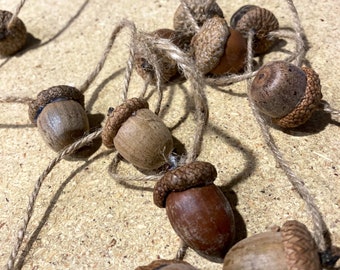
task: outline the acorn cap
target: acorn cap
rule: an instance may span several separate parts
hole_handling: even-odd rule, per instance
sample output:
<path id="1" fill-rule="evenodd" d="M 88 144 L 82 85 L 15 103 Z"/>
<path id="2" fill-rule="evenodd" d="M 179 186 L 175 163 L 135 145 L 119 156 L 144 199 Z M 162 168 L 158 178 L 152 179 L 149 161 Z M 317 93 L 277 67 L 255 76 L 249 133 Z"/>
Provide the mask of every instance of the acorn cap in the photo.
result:
<path id="1" fill-rule="evenodd" d="M 207 8 L 206 0 L 187 0 L 186 2 L 188 7 L 190 10 L 193 17 L 197 23 L 198 26 L 201 27 L 207 19 L 217 16 L 223 18 L 224 16 L 222 10 L 216 2 L 212 3 L 208 9 Z M 196 33 L 192 26 L 191 23 L 187 17 L 187 14 L 182 4 L 180 4 L 177 9 L 174 15 L 173 22 L 174 29 L 181 32 L 192 36 Z"/>
<path id="2" fill-rule="evenodd" d="M 275 38 L 268 38 L 268 33 L 275 30 L 279 29 L 279 23 L 277 19 L 273 13 L 267 9 L 256 6 L 251 5 L 247 5 L 242 7 L 237 11 L 233 15 L 230 22 L 231 27 L 241 32 L 246 39 L 251 28 L 255 32 L 253 48 L 255 54 L 261 54 L 266 53 L 275 42 Z"/>
<path id="3" fill-rule="evenodd" d="M 193 55 L 197 69 L 204 74 L 208 73 L 210 71 L 219 64 L 221 58 L 224 53 L 227 40 L 230 34 L 228 26 L 226 21 L 222 18 L 215 16 L 205 22 L 199 32 L 192 38 L 191 45 L 193 49 Z"/>
<path id="4" fill-rule="evenodd" d="M 108 113 L 108 118 L 102 133 L 102 141 L 105 146 L 109 148 L 114 148 L 114 144 L 113 140 L 122 124 L 135 112 L 140 109 L 144 108 L 148 109 L 149 107 L 148 103 L 144 99 L 138 98 L 133 98 L 127 100 L 122 104 L 117 107 L 112 111 Z"/>
<path id="5" fill-rule="evenodd" d="M 42 91 L 37 95 L 37 99 L 30 102 L 29 104 L 29 108 L 28 112 L 29 116 L 31 122 L 36 125 L 36 121 L 39 115 L 43 109 L 46 105 L 55 101 L 58 99 L 67 100 L 73 100 L 78 102 L 84 108 L 84 96 L 77 88 L 65 85 L 60 85 L 58 86 L 54 86 Z"/>
<path id="6" fill-rule="evenodd" d="M 287 262 L 288 270 L 321 270 L 320 260 L 317 247 L 313 238 L 305 225 L 295 220 L 291 220 L 284 223 L 280 230 L 281 234 Z"/>
<path id="7" fill-rule="evenodd" d="M 206 185 L 212 184 L 217 176 L 217 172 L 214 166 L 207 162 L 198 161 L 194 161 L 194 162 L 184 165 L 175 169 L 171 171 L 166 172 L 163 176 L 155 185 L 153 195 L 154 202 L 158 207 L 163 208 L 165 207 L 166 199 L 169 193 L 183 191 L 193 187 L 208 186 Z"/>
<path id="8" fill-rule="evenodd" d="M 0 56 L 8 56 L 13 54 L 20 50 L 24 46 L 26 42 L 27 34 L 26 28 L 23 22 L 17 17 L 14 21 L 10 29 L 9 30 L 7 26 L 11 19 L 13 15 L 12 13 L 8 11 L 0 10 Z"/>
<path id="9" fill-rule="evenodd" d="M 287 128 L 291 128 L 296 127 L 303 124 L 310 118 L 312 114 L 318 107 L 322 98 L 321 87 L 319 76 L 312 68 L 306 67 L 302 67 L 302 69 L 306 75 L 307 79 L 307 84 L 304 95 L 299 103 L 292 112 L 283 117 L 278 119 L 276 118 L 272 119 L 274 123 L 282 127 Z"/>
<path id="10" fill-rule="evenodd" d="M 159 259 L 161 260 L 156 260 L 150 263 L 149 265 L 145 266 L 140 266 L 135 269 L 136 270 L 169 270 L 193 270 L 197 269 L 195 268 L 188 263 L 184 261 L 173 259 L 175 260 L 171 260 Z"/>

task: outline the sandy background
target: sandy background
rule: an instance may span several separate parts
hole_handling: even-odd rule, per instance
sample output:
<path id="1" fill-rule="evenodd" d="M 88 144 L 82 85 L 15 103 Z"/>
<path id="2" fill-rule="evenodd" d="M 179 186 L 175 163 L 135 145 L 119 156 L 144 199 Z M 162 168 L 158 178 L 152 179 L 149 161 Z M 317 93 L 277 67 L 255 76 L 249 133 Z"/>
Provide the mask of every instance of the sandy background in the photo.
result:
<path id="1" fill-rule="evenodd" d="M 168 222 L 164 209 L 159 209 L 152 203 L 152 192 L 130 189 L 116 183 L 106 171 L 114 155 L 103 146 L 87 161 L 62 161 L 47 178 L 42 187 L 23 247 L 26 251 L 23 269 L 132 269 L 158 258 L 173 258 L 180 242 Z M 55 85 L 64 84 L 80 86 L 99 59 L 115 24 L 123 18 L 127 18 L 135 22 L 138 29 L 150 32 L 158 28 L 172 28 L 172 18 L 179 1 L 76 0 L 72 1 L 45 0 L 41 1 L 27 1 L 19 16 L 24 22 L 30 34 L 40 40 L 41 46 L 9 59 L 0 59 L 0 96 L 35 97 L 38 92 Z M 206 88 L 210 109 L 210 121 L 204 140 L 202 153 L 198 159 L 213 163 L 218 171 L 217 184 L 229 187 L 228 193 L 232 204 L 241 215 L 240 230 L 246 229 L 248 235 L 264 231 L 272 225 L 280 225 L 290 218 L 303 222 L 311 229 L 311 220 L 304 203 L 294 191 L 282 171 L 276 167 L 274 159 L 263 140 L 258 127 L 248 105 L 245 82 L 218 89 Z M 26 105 L 14 104 L 0 104 L 0 265 L 6 263 L 35 182 L 41 173 L 56 154 L 44 143 L 37 130 L 29 124 Z M 335 244 L 340 246 L 340 192 L 339 186 L 340 162 L 339 122 L 324 113 L 317 113 L 306 125 L 292 132 L 271 129 L 274 138 L 292 167 L 305 182 L 323 214 Z M 340 108 L 339 57 L 340 41 L 339 2 L 335 0 L 323 1 L 300 0 L 295 2 L 310 44 L 307 58 L 320 76 L 324 99 L 335 108 Z M 125 29 L 118 38 L 102 71 L 87 91 L 85 97 L 88 113 L 104 117 L 109 106 L 118 106 L 123 85 L 124 69 L 128 54 L 129 33 Z M 191 145 L 194 128 L 193 115 L 188 112 L 191 105 L 189 83 L 180 86 L 171 87 L 166 91 L 161 116 L 176 138 L 187 147 Z M 283 27 L 290 26 L 291 18 L 284 1 L 218 1 L 227 19 L 243 4 L 256 4 L 272 10 Z M 220 265 L 208 262 L 189 250 L 186 260 L 198 268 L 210 270 L 221 269 Z M 129 96 L 142 88 L 142 80 L 134 73 Z M 18 1 L 0 0 L 0 9 L 14 11 Z M 121 164 L 120 173 L 127 175 L 139 174 L 130 164 Z M 283 59 L 284 53 L 276 52 L 264 59 Z M 152 187 L 153 183 L 134 183 L 141 187 Z M 155 99 L 151 97 L 150 106 L 154 107 Z M 293 45 L 288 43 L 284 49 L 292 49 Z"/>

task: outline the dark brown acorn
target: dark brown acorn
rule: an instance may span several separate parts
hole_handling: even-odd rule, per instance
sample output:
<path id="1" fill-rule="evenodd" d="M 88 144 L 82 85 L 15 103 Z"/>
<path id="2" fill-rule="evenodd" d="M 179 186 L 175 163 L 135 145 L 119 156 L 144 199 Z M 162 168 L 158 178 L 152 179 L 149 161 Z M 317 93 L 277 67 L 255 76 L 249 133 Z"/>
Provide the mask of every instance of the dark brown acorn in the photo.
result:
<path id="1" fill-rule="evenodd" d="M 215 167 L 211 163 L 195 161 L 168 172 L 157 182 L 154 188 L 154 203 L 159 207 L 165 207 L 170 223 L 177 234 L 190 248 L 194 249 L 197 253 L 211 261 L 216 262 L 222 262 L 225 255 L 233 243 L 235 235 L 235 225 L 233 212 L 227 199 L 219 188 L 213 184 L 217 174 Z"/>
<path id="2" fill-rule="evenodd" d="M 276 61 L 267 64 L 261 67 L 258 72 L 252 83 L 250 91 L 250 97 L 258 108 L 262 113 L 271 117 L 273 122 L 278 125 L 285 128 L 292 128 L 301 125 L 307 121 L 318 107 L 322 98 L 321 87 L 318 74 L 312 68 L 304 67 L 300 68 L 286 61 Z"/>

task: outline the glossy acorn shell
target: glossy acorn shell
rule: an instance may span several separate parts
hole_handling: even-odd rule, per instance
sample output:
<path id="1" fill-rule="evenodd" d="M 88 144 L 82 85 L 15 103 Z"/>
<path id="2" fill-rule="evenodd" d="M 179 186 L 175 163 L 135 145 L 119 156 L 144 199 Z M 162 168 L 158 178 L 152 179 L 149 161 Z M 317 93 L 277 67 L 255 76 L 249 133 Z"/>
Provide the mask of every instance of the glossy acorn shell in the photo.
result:
<path id="1" fill-rule="evenodd" d="M 173 192 L 168 195 L 166 201 L 166 210 L 170 223 L 177 234 L 187 245 L 193 249 L 200 255 L 211 261 L 221 263 L 225 255 L 233 243 L 235 234 L 234 214 L 228 201 L 220 189 L 213 184 L 202 187 L 196 187 L 180 192 Z"/>

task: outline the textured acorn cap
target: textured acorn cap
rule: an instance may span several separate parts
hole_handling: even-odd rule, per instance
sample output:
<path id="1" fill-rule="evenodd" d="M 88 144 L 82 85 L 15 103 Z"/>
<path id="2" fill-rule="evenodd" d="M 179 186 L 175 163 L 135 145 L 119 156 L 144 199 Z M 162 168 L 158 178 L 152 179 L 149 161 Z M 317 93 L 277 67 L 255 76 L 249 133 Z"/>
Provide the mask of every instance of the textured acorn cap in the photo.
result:
<path id="1" fill-rule="evenodd" d="M 317 270 L 321 269 L 319 256 L 317 247 L 313 238 L 305 225 L 295 220 L 291 220 L 284 223 L 280 230 L 281 234 L 287 262 L 288 270 Z"/>
<path id="2" fill-rule="evenodd" d="M 188 263 L 184 261 L 178 260 L 169 260 L 161 259 L 151 262 L 149 265 L 145 266 L 140 266 L 135 269 L 136 270 L 196 270 L 196 268 L 192 266 Z"/>
<path id="3" fill-rule="evenodd" d="M 84 108 L 84 96 L 77 88 L 65 85 L 60 85 L 58 86 L 54 86 L 42 91 L 37 95 L 37 99 L 30 102 L 28 112 L 30 121 L 36 125 L 36 121 L 39 114 L 47 104 L 51 103 L 58 99 L 71 100 L 77 101 Z"/>
<path id="4" fill-rule="evenodd" d="M 322 98 L 321 87 L 319 76 L 312 68 L 306 67 L 302 67 L 303 72 L 306 74 L 307 80 L 307 84 L 304 95 L 299 103 L 294 110 L 285 116 L 279 119 L 272 119 L 274 123 L 282 127 L 287 128 L 293 128 L 303 124 L 310 118 L 313 113 L 319 106 L 320 102 Z"/>
<path id="5" fill-rule="evenodd" d="M 224 53 L 227 40 L 230 34 L 226 21 L 222 18 L 216 16 L 212 18 L 207 20 L 203 25 L 199 32 L 192 38 L 191 44 L 193 51 L 193 56 L 195 60 L 195 64 L 198 70 L 204 74 L 208 73 L 210 71 L 217 66 L 221 58 Z"/>
<path id="6" fill-rule="evenodd" d="M 24 46 L 26 42 L 27 34 L 26 28 L 23 22 L 18 18 L 15 19 L 10 29 L 9 30 L 7 26 L 13 15 L 11 12 L 0 10 L 0 56 L 8 56 L 14 54 L 18 51 Z"/>
<path id="7" fill-rule="evenodd" d="M 193 187 L 205 186 L 213 183 L 217 176 L 217 172 L 214 166 L 207 162 L 198 161 L 194 161 L 194 162 L 184 165 L 173 170 L 166 172 L 163 176 L 155 185 L 153 195 L 154 202 L 157 206 L 161 208 L 165 207 L 166 198 L 168 194 L 174 191 L 183 191 Z"/>
<path id="8" fill-rule="evenodd" d="M 208 7 L 207 8 L 206 0 L 186 0 L 187 4 L 198 26 L 201 27 L 207 19 L 217 16 L 223 18 L 223 12 L 217 3 L 215 2 Z M 174 15 L 173 21 L 173 25 L 175 30 L 186 34 L 191 36 L 191 37 L 195 34 L 195 30 L 192 26 L 190 21 L 187 17 L 186 11 L 181 3 L 177 9 Z"/>
<path id="9" fill-rule="evenodd" d="M 135 112 L 140 109 L 149 107 L 148 103 L 144 99 L 138 98 L 133 98 L 127 100 L 122 104 L 117 107 L 109 113 L 105 126 L 102 133 L 102 140 L 104 145 L 109 148 L 114 148 L 114 144 L 113 140 L 122 124 Z"/>
<path id="10" fill-rule="evenodd" d="M 267 35 L 272 31 L 279 29 L 279 23 L 277 19 L 273 13 L 267 9 L 256 6 L 251 5 L 247 5 L 240 8 L 232 17 L 230 23 L 231 27 L 241 32 L 244 37 L 247 38 L 248 33 L 251 29 L 255 32 L 253 48 L 255 54 L 262 54 L 267 52 L 271 48 L 274 43 L 276 39 L 272 38 L 269 39 Z"/>

